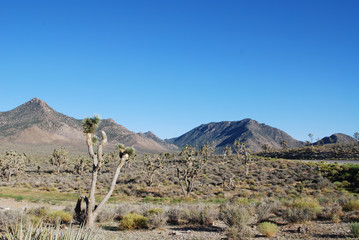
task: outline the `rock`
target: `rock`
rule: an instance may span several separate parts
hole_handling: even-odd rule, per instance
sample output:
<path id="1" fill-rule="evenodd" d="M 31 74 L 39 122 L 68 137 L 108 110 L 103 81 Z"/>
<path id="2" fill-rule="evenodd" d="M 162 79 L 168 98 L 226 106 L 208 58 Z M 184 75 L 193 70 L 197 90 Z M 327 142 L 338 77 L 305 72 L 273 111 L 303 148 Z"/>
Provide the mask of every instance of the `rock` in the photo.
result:
<path id="1" fill-rule="evenodd" d="M 300 233 L 304 233 L 302 234 L 307 233 L 308 229 L 309 228 L 301 227 L 302 226 L 298 227 L 297 232 Z"/>

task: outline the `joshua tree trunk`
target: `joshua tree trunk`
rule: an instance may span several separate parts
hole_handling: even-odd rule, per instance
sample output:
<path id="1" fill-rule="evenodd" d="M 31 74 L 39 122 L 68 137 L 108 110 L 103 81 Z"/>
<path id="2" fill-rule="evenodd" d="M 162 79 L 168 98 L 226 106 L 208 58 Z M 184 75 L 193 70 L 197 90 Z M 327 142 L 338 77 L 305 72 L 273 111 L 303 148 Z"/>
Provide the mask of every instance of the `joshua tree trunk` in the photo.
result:
<path id="1" fill-rule="evenodd" d="M 97 217 L 104 205 L 110 198 L 113 192 L 121 169 L 125 163 L 129 156 L 128 154 L 124 154 L 121 158 L 114 175 L 109 191 L 99 204 L 96 207 L 95 202 L 95 196 L 97 180 L 99 170 L 103 161 L 102 157 L 103 147 L 107 141 L 106 133 L 102 130 L 102 139 L 100 144 L 98 148 L 97 154 L 95 154 L 93 150 L 93 146 L 91 137 L 92 137 L 90 133 L 87 133 L 86 140 L 90 157 L 93 159 L 93 167 L 91 185 L 88 201 L 85 201 L 87 206 L 86 205 L 85 223 L 85 227 L 92 228 Z"/>

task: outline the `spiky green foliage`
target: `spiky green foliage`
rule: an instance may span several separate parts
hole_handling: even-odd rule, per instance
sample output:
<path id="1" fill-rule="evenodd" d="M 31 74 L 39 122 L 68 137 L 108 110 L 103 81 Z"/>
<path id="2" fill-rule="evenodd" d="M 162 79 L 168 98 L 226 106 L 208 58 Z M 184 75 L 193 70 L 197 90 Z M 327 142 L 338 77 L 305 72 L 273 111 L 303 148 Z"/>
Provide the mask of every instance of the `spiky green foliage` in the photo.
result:
<path id="1" fill-rule="evenodd" d="M 116 150 L 124 150 L 125 148 L 124 144 L 120 143 L 119 142 L 116 146 Z"/>
<path id="2" fill-rule="evenodd" d="M 125 145 L 121 143 L 118 143 L 116 146 L 116 150 L 120 151 L 119 152 L 119 155 L 121 159 L 122 157 L 123 156 L 127 154 L 129 158 L 131 158 L 135 156 L 135 149 L 131 147 L 125 147 Z"/>
<path id="3" fill-rule="evenodd" d="M 99 124 L 100 124 L 101 119 L 100 119 L 99 115 L 95 115 L 91 118 L 85 117 L 82 121 L 83 132 L 86 133 L 95 133 L 96 129 L 97 129 Z"/>
<path id="4" fill-rule="evenodd" d="M 97 234 L 89 229 L 85 229 L 81 227 L 78 229 L 74 229 L 71 225 L 65 232 L 60 229 L 46 226 L 41 222 L 34 226 L 31 224 L 27 224 L 21 221 L 14 225 L 7 227 L 4 236 L 1 237 L 1 240 L 46 240 L 50 239 L 59 240 L 93 240 L 97 239 Z"/>
<path id="5" fill-rule="evenodd" d="M 124 153 L 129 155 L 129 157 L 133 157 L 135 154 L 135 149 L 131 147 L 127 147 L 126 149 L 125 147 Z"/>

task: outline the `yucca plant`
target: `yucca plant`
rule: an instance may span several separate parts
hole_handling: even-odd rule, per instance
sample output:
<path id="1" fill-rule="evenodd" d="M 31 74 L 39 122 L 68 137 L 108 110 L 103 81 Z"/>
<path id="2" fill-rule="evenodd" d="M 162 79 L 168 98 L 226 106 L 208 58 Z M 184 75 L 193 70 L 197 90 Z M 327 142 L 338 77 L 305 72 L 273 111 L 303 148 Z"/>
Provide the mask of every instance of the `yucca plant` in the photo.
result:
<path id="1" fill-rule="evenodd" d="M 74 229 L 71 225 L 66 231 L 62 231 L 61 229 L 48 226 L 45 225 L 41 222 L 34 226 L 34 225 L 27 223 L 22 222 L 24 221 L 20 221 L 16 224 L 11 226 L 7 226 L 5 233 L 0 239 L 3 240 L 50 240 L 48 239 L 55 240 L 93 240 L 97 238 L 97 232 L 94 232 L 89 229 L 86 229 L 82 227 L 78 229 Z"/>

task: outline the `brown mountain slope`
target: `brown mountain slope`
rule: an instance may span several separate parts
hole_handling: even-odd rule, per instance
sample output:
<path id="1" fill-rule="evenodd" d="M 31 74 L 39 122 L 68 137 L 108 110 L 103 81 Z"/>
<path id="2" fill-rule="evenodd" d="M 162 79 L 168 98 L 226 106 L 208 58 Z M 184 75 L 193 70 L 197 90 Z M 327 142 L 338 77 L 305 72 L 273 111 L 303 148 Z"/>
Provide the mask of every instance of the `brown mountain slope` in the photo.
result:
<path id="1" fill-rule="evenodd" d="M 303 143 L 294 139 L 284 132 L 276 128 L 263 124 L 251 119 L 244 119 L 240 121 L 232 121 L 214 122 L 207 124 L 203 124 L 196 128 L 177 138 L 166 140 L 167 142 L 172 143 L 180 147 L 184 146 L 186 144 L 200 146 L 208 142 L 219 151 L 225 147 L 232 144 L 237 139 L 246 143 L 252 151 L 260 151 L 265 143 L 270 147 L 275 148 L 281 148 L 281 142 L 285 141 L 288 147 L 297 147 L 303 145 Z"/>
<path id="2" fill-rule="evenodd" d="M 356 143 L 357 141 L 356 139 L 348 135 L 340 133 L 335 133 L 328 137 L 325 137 L 318 141 L 313 144 L 314 145 L 321 145 L 325 144 L 340 143 L 345 144 L 352 143 Z"/>
<path id="3" fill-rule="evenodd" d="M 35 152 L 44 152 L 49 153 L 56 147 L 63 145 L 76 152 L 85 152 L 86 150 L 84 133 L 83 135 L 82 130 L 81 121 L 57 112 L 46 104 L 47 103 L 34 97 L 32 100 L 10 111 L 4 112 L 0 112 L 0 147 L 7 149 L 11 148 L 25 150 Z M 120 125 L 111 119 L 105 119 L 101 121 L 98 131 L 104 130 L 108 134 L 109 148 L 120 142 L 128 146 L 133 146 L 140 152 L 158 152 L 174 150 L 176 147 L 147 136 L 135 133 Z"/>

